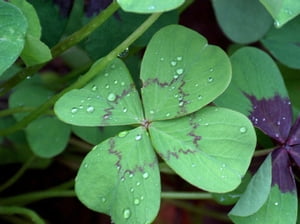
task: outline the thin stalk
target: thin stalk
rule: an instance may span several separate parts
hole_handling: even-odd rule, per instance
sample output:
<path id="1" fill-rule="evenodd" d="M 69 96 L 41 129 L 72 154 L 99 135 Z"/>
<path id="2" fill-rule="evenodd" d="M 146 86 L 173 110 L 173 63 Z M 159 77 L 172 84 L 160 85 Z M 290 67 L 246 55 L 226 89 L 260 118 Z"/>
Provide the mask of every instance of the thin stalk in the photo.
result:
<path id="1" fill-rule="evenodd" d="M 7 135 L 19 130 L 27 126 L 30 122 L 34 120 L 42 114 L 47 110 L 63 95 L 67 92 L 73 89 L 81 88 L 86 84 L 104 69 L 112 60 L 116 58 L 119 53 L 122 52 L 136 40 L 159 18 L 162 13 L 153 14 L 143 23 L 129 36 L 119 45 L 106 56 L 97 61 L 93 65 L 87 73 L 81 77 L 73 84 L 59 93 L 53 96 L 47 101 L 30 114 L 24 118 L 16 124 L 6 129 L 0 130 L 0 136 Z"/>
<path id="2" fill-rule="evenodd" d="M 0 199 L 0 205 L 24 205 L 37 201 L 49 198 L 68 197 L 75 197 L 76 195 L 74 190 L 46 190 L 44 191 L 39 191 L 28 193 L 23 194 L 9 197 L 3 198 Z"/>
<path id="3" fill-rule="evenodd" d="M 257 150 L 255 151 L 253 156 L 255 157 L 264 156 L 268 154 L 274 150 L 276 148 L 272 147 L 274 148 L 270 148 L 261 150 Z"/>
<path id="4" fill-rule="evenodd" d="M 35 158 L 35 156 L 33 156 L 29 158 L 17 172 L 18 173 L 14 173 L 16 174 L 14 175 L 8 180 L 3 184 L 0 187 L 0 192 L 1 192 L 8 188 L 18 181 L 18 180 L 30 166 L 31 165 Z"/>
<path id="5" fill-rule="evenodd" d="M 37 224 L 45 224 L 45 221 L 35 212 L 34 211 L 27 208 L 15 206 L 0 206 L 0 215 L 21 215 L 26 217 L 33 222 Z"/>
<path id="6" fill-rule="evenodd" d="M 60 42 L 51 49 L 52 57 L 54 58 L 73 46 L 77 44 L 88 36 L 100 26 L 117 11 L 119 7 L 115 0 L 110 5 L 97 16 L 79 30 L 69 36 Z M 28 67 L 22 70 L 15 75 L 4 83 L 0 85 L 0 97 L 8 92 L 15 86 L 26 78 L 32 76 L 39 70 L 48 62 Z"/>
<path id="7" fill-rule="evenodd" d="M 161 194 L 161 198 L 166 199 L 174 199 L 191 200 L 199 200 L 208 199 L 212 199 L 212 195 L 209 193 L 191 192 L 162 192 Z"/>

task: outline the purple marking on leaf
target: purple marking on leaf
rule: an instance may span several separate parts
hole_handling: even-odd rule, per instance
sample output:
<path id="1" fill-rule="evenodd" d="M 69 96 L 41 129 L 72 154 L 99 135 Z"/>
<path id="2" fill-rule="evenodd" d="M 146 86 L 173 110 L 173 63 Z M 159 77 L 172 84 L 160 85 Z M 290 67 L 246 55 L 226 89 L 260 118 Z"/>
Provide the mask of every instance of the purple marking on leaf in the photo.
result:
<path id="1" fill-rule="evenodd" d="M 199 152 L 199 150 L 185 149 L 180 148 L 180 149 L 176 151 L 176 149 L 172 150 L 174 151 L 168 150 L 167 153 L 163 154 L 164 153 L 159 153 L 159 154 L 163 159 L 167 161 L 171 159 L 172 157 L 178 159 L 179 159 L 179 154 L 185 154 L 185 155 L 189 154 L 193 154 Z"/>
<path id="2" fill-rule="evenodd" d="M 272 155 L 272 186 L 277 185 L 282 193 L 290 192 L 295 192 L 296 190 L 296 186 L 294 178 L 292 171 L 291 165 L 288 152 L 286 148 L 284 147 L 280 147 L 273 151 L 271 155 Z"/>
<path id="3" fill-rule="evenodd" d="M 201 140 L 201 136 L 197 135 L 196 136 L 195 130 L 200 126 L 199 122 L 195 122 L 193 114 L 192 116 L 191 114 L 189 124 L 192 128 L 192 130 L 188 133 L 188 137 L 189 136 L 193 137 L 193 143 L 196 147 L 200 146 L 198 144 L 198 140 L 199 141 Z"/>
<path id="4" fill-rule="evenodd" d="M 290 102 L 288 98 L 284 98 L 278 95 L 268 99 L 262 98 L 264 99 L 259 100 L 254 96 L 245 94 L 247 98 L 251 101 L 252 105 L 252 111 L 250 111 L 249 118 L 255 126 L 259 128 L 268 135 L 277 141 L 283 144 L 286 140 L 289 134 L 291 128 L 292 122 L 292 112 Z"/>
<path id="5" fill-rule="evenodd" d="M 300 144 L 300 116 L 299 116 L 296 121 L 292 127 L 292 128 L 289 135 L 287 142 L 288 145 L 293 146 L 291 145 L 296 145 Z"/>
<path id="6" fill-rule="evenodd" d="M 293 145 L 295 146 L 290 146 L 288 151 L 290 156 L 296 164 L 300 167 L 300 145 Z"/>
<path id="7" fill-rule="evenodd" d="M 108 150 L 109 154 L 113 154 L 114 155 L 117 157 L 117 162 L 115 164 L 117 168 L 119 171 L 120 173 L 121 167 L 122 169 L 121 162 L 122 157 L 121 152 L 118 151 L 114 149 L 115 147 L 115 141 L 112 137 L 109 141 L 109 146 L 110 146 Z"/>

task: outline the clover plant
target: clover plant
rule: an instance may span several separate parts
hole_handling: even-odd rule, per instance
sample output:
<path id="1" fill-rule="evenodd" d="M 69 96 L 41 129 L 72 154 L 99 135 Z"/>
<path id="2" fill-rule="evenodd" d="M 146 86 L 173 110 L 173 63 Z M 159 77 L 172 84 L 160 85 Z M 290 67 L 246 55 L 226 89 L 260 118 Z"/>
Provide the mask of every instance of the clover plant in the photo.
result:
<path id="1" fill-rule="evenodd" d="M 83 207 L 87 207 L 101 217 L 100 213 L 108 215 L 111 222 L 119 224 L 166 223 L 160 216 L 165 213 L 166 199 L 173 199 L 174 205 L 201 214 L 185 220 L 168 220 L 168 223 L 206 223 L 214 221 L 204 221 L 209 216 L 238 224 L 297 223 L 298 206 L 297 187 L 300 163 L 299 44 L 299 24 L 300 2 L 295 0 L 213 0 L 209 2 L 188 0 L 107 0 L 103 1 L 9 0 L 0 0 L 0 168 L 1 172 L 0 199 L 0 223 L 51 223 L 46 213 L 38 212 L 45 206 L 26 206 L 39 200 L 55 197 L 77 197 Z M 204 29 L 197 30 L 204 22 L 193 19 L 193 23 L 185 24 L 184 19 L 193 13 L 189 10 L 198 4 L 211 4 L 207 13 L 215 16 L 215 23 L 231 43 L 226 52 L 224 43 L 214 43 Z M 55 180 L 51 179 L 49 183 L 59 183 L 64 172 L 56 172 L 62 166 L 73 170 L 70 181 L 31 192 L 31 182 L 21 177 L 30 168 L 39 169 L 43 176 L 47 176 L 47 170 L 55 168 Z M 205 211 L 207 200 L 190 205 L 190 201 L 179 202 L 174 199 L 207 199 L 212 203 L 230 206 L 220 208 L 229 213 Z M 13 163 L 22 163 L 21 167 L 11 178 Z M 167 184 L 168 178 L 177 178 L 180 187 Z M 55 213 L 61 223 L 70 221 L 70 217 L 60 217 Z M 42 183 L 40 176 L 36 182 Z"/>

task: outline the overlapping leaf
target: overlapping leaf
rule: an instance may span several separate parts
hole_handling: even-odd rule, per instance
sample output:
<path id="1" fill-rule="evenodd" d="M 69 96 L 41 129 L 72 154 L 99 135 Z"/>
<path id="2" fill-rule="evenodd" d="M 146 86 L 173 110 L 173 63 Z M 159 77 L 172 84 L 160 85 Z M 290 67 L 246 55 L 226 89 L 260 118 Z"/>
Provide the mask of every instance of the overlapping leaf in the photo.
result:
<path id="1" fill-rule="evenodd" d="M 226 35 L 228 37 L 235 42 L 245 44 L 257 41 L 267 32 L 270 27 L 272 23 L 272 18 L 262 5 L 260 4 L 258 0 L 213 0 L 213 5 L 216 16 L 218 23 L 223 31 Z"/>
<path id="2" fill-rule="evenodd" d="M 70 91 L 58 100 L 55 105 L 55 112 L 60 119 L 70 124 L 84 126 L 99 126 L 118 125 L 135 124 L 143 122 L 143 114 L 139 96 L 134 86 L 133 82 L 127 69 L 123 62 L 120 60 L 116 59 L 103 71 L 93 80 L 83 88 Z"/>
<path id="3" fill-rule="evenodd" d="M 157 214 L 160 202 L 160 182 L 158 165 L 154 151 L 151 146 L 150 140 L 145 129 L 141 127 L 128 131 L 121 132 L 118 136 L 109 139 L 96 146 L 85 158 L 79 170 L 76 181 L 75 190 L 80 200 L 89 208 L 96 211 L 105 213 L 111 216 L 114 223 L 151 223 Z"/>
<path id="4" fill-rule="evenodd" d="M 27 21 L 25 17 L 20 10 L 11 4 L 4 1 L 0 1 L 0 18 L 1 16 L 0 26 L 0 76 L 7 69 L 12 65 L 19 56 L 24 46 L 24 40 L 28 25 Z"/>
<path id="5" fill-rule="evenodd" d="M 157 0 L 142 0 L 144 1 L 136 0 L 117 0 L 118 3 L 124 11 L 126 11 L 138 13 L 153 13 L 160 12 L 169 11 L 178 7 L 184 3 L 184 0 L 163 0 L 165 1 Z"/>
<path id="6" fill-rule="evenodd" d="M 272 16 L 274 18 L 276 27 L 280 27 L 295 17 L 300 14 L 300 1 L 282 0 L 277 1 L 271 0 L 260 0 L 261 4 L 262 3 Z"/>
<path id="7" fill-rule="evenodd" d="M 192 184 L 205 190 L 213 192 L 227 192 L 234 189 L 240 184 L 242 176 L 244 175 L 249 165 L 255 147 L 256 137 L 250 121 L 248 121 L 242 114 L 223 108 L 207 107 L 189 116 L 174 120 L 155 122 L 151 124 L 149 129 L 153 145 L 157 151 L 170 167 L 183 178 Z"/>
<path id="8" fill-rule="evenodd" d="M 142 62 L 141 71 L 141 78 L 143 83 L 142 94 L 146 118 L 149 120 L 161 120 L 179 117 L 193 112 L 198 110 L 210 102 L 223 92 L 229 84 L 231 77 L 231 66 L 225 53 L 219 47 L 208 45 L 206 39 L 194 31 L 184 27 L 175 25 L 170 25 L 159 31 L 155 34 L 149 43 Z"/>
<path id="9" fill-rule="evenodd" d="M 291 68 L 299 69 L 300 67 L 299 59 L 300 55 L 300 17 L 297 17 L 288 23 L 280 29 L 272 28 L 261 40 L 261 42 L 277 60 Z"/>

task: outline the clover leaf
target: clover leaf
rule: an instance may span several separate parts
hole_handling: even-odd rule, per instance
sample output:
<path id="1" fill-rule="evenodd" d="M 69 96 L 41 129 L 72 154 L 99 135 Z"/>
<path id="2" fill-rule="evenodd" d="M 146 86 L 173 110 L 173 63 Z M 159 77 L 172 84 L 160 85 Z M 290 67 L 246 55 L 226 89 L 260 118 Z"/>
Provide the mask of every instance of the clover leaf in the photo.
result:
<path id="1" fill-rule="evenodd" d="M 160 202 L 160 181 L 157 154 L 179 175 L 193 185 L 202 189 L 214 192 L 224 192 L 233 190 L 239 185 L 249 165 L 256 143 L 256 136 L 250 121 L 242 114 L 228 109 L 210 106 L 204 107 L 221 94 L 229 84 L 231 77 L 231 66 L 226 55 L 220 48 L 208 45 L 205 39 L 197 33 L 179 25 L 170 25 L 162 29 L 155 34 L 148 45 L 142 62 L 141 73 L 142 84 L 141 100 L 126 67 L 120 59 L 116 59 L 97 77 L 83 88 L 70 91 L 64 95 L 56 102 L 54 110 L 57 116 L 63 121 L 74 125 L 91 126 L 133 125 L 138 126 L 131 130 L 123 131 L 116 135 L 95 146 L 84 159 L 77 175 L 75 189 L 80 200 L 90 209 L 110 215 L 114 223 L 151 223 L 157 214 Z"/>

